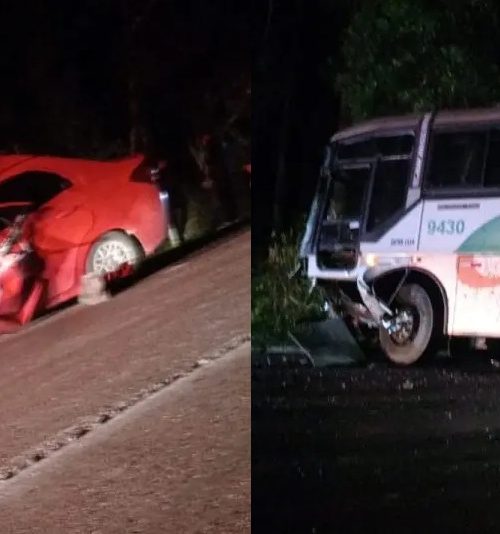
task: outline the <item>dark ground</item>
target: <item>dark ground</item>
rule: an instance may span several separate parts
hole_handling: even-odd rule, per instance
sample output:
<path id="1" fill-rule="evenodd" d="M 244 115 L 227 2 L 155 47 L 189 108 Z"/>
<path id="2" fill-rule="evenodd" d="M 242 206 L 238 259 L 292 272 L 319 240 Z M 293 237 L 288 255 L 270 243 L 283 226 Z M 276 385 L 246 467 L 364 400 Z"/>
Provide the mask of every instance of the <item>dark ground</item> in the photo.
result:
<path id="1" fill-rule="evenodd" d="M 474 354 L 455 361 L 440 361 L 421 368 L 397 369 L 380 362 L 363 367 L 318 369 L 300 367 L 284 368 L 253 367 L 252 375 L 252 532 L 261 533 L 440 532 L 500 532 L 500 371 L 484 356 Z"/>

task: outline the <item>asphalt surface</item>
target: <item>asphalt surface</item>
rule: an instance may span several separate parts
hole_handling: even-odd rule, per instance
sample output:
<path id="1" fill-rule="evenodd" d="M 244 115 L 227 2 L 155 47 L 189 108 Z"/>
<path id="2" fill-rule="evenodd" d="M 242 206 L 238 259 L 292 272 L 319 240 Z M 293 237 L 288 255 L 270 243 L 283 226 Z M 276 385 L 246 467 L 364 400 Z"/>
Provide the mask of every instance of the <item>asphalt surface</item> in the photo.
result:
<path id="1" fill-rule="evenodd" d="M 252 376 L 252 531 L 256 533 L 301 533 L 398 532 L 403 533 L 440 532 L 500 532 L 500 375 L 498 367 L 476 353 L 456 362 L 444 360 L 421 368 L 397 369 L 380 362 L 363 367 L 316 369 L 297 366 L 253 368 Z"/>
<path id="2" fill-rule="evenodd" d="M 104 533 L 108 534 L 139 533 L 250 533 L 250 344 L 246 343 L 217 360 L 207 364 L 130 409 L 73 444 L 0 486 L 0 523 L 2 533 Z"/>
<path id="3" fill-rule="evenodd" d="M 41 449 L 43 456 L 66 429 L 93 421 L 103 413 L 115 413 L 132 404 L 152 386 L 157 388 L 192 370 L 200 359 L 210 357 L 223 347 L 239 342 L 250 333 L 250 232 L 240 231 L 144 279 L 134 286 L 114 296 L 110 301 L 95 307 L 74 306 L 30 325 L 18 333 L 0 338 L 0 473 L 4 476 L 16 475 L 33 461 L 32 450 Z M 193 452 L 201 443 L 193 441 Z"/>

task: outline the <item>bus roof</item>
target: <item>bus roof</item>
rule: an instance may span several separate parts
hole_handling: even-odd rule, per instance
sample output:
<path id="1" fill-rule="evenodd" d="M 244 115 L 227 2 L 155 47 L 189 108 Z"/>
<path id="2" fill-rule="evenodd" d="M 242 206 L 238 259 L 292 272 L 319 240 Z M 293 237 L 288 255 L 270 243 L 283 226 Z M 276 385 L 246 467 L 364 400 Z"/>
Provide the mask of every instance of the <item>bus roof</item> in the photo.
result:
<path id="1" fill-rule="evenodd" d="M 332 142 L 341 140 L 360 135 L 367 135 L 375 133 L 381 133 L 388 130 L 410 130 L 416 128 L 424 114 L 409 114 L 405 115 L 380 117 L 360 122 L 335 133 L 331 139 Z M 500 123 L 500 106 L 490 108 L 443 110 L 436 113 L 433 123 L 436 126 L 440 126 L 469 125 L 481 123 Z"/>

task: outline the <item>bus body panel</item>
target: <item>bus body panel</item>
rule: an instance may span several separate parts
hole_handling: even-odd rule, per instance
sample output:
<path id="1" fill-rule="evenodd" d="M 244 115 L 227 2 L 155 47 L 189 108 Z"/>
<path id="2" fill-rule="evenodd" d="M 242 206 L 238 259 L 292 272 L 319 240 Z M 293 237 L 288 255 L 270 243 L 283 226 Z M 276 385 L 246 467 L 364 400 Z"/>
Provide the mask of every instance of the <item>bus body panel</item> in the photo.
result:
<path id="1" fill-rule="evenodd" d="M 450 335 L 500 337 L 500 233 L 496 223 L 500 209 L 500 198 L 457 198 L 442 200 L 425 200 L 424 205 L 424 213 L 422 222 L 419 251 L 431 257 L 433 252 L 439 254 L 439 261 L 429 260 L 429 269 L 438 276 L 445 287 L 449 286 L 450 310 L 450 321 L 448 325 Z M 443 262 L 454 267 L 443 272 L 439 272 Z"/>

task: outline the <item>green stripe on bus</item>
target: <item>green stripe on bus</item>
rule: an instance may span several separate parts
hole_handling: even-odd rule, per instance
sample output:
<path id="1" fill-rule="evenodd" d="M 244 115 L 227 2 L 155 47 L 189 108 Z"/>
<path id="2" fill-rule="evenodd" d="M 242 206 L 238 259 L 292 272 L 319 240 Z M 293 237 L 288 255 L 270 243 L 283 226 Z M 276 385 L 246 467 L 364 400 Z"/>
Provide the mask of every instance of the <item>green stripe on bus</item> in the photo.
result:
<path id="1" fill-rule="evenodd" d="M 496 217 L 483 225 L 470 235 L 460 246 L 456 251 L 468 253 L 475 252 L 500 252 L 500 217 Z"/>

